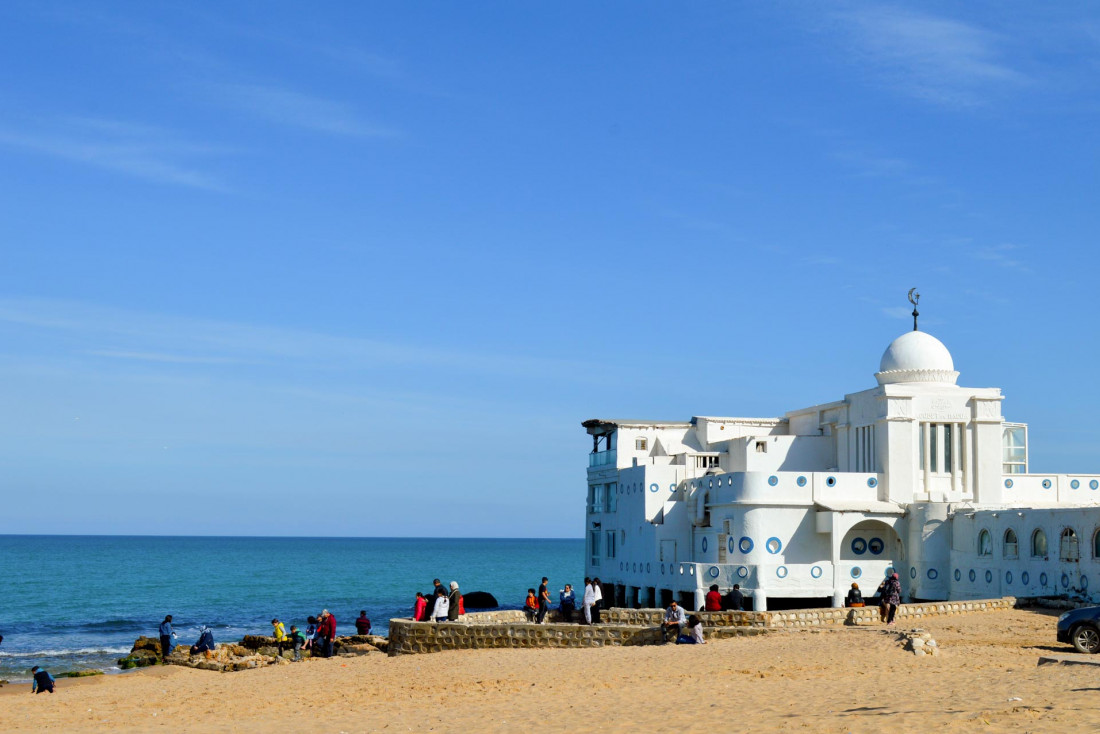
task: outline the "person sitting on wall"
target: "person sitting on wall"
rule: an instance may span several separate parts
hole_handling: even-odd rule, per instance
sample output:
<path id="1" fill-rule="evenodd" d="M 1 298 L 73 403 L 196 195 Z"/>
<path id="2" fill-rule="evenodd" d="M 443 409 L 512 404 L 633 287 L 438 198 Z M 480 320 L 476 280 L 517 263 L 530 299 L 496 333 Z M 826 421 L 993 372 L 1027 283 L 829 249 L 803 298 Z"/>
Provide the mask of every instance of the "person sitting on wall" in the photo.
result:
<path id="1" fill-rule="evenodd" d="M 529 588 L 527 596 L 524 605 L 524 611 L 528 622 L 535 622 L 538 611 L 539 603 L 533 588 Z"/>
<path id="2" fill-rule="evenodd" d="M 677 644 L 705 644 L 702 631 L 703 625 L 701 618 L 698 615 L 694 614 L 689 617 L 686 629 L 677 637 Z"/>
<path id="3" fill-rule="evenodd" d="M 566 584 L 563 590 L 559 591 L 559 598 L 560 604 L 559 608 L 564 622 L 568 623 L 572 623 L 573 619 L 573 613 L 576 607 L 576 598 L 571 584 Z"/>
<path id="4" fill-rule="evenodd" d="M 729 595 L 729 610 L 740 611 L 744 609 L 744 595 L 740 588 L 739 584 L 734 584 L 733 589 Z"/>
<path id="5" fill-rule="evenodd" d="M 865 605 L 858 583 L 853 582 L 846 598 L 845 605 L 847 607 L 864 607 Z"/>
<path id="6" fill-rule="evenodd" d="M 674 599 L 665 612 L 664 620 L 662 624 L 663 637 L 663 641 L 667 643 L 671 632 L 671 639 L 678 640 L 681 633 L 682 629 L 686 622 L 686 616 L 684 611 Z"/>
<path id="7" fill-rule="evenodd" d="M 717 584 L 709 586 L 709 590 L 705 597 L 705 611 L 722 611 L 722 598 Z"/>

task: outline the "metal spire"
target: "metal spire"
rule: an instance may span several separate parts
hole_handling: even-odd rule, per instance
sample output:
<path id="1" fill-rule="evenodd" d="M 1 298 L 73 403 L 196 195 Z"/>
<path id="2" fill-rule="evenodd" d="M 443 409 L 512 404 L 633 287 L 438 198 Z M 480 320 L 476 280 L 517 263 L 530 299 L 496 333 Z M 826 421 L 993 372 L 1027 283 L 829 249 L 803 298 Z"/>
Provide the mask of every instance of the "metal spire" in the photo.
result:
<path id="1" fill-rule="evenodd" d="M 909 290 L 908 296 L 908 300 L 913 304 L 914 308 L 912 314 L 914 322 L 913 328 L 914 332 L 918 330 L 917 321 L 919 314 L 917 307 L 919 301 L 920 295 L 915 287 Z"/>

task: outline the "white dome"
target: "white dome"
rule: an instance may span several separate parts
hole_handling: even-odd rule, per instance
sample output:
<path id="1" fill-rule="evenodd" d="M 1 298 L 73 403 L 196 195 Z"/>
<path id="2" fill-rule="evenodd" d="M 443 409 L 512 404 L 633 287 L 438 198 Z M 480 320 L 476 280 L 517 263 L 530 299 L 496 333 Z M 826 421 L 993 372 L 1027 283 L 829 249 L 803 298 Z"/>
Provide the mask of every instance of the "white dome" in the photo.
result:
<path id="1" fill-rule="evenodd" d="M 955 384 L 959 373 L 954 370 L 953 361 L 950 353 L 942 342 L 929 334 L 918 331 L 910 331 L 897 338 L 888 346 L 881 359 L 879 372 L 875 375 L 880 385 L 899 383 L 925 382 Z"/>

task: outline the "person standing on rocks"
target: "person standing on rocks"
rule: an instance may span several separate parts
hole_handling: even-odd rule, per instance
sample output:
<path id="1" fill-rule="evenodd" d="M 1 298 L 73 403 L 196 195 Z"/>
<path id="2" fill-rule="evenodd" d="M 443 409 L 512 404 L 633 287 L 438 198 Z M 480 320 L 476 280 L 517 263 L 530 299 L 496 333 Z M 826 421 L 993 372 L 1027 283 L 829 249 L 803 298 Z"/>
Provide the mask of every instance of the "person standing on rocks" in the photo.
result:
<path id="1" fill-rule="evenodd" d="M 273 629 L 273 634 L 276 644 L 279 656 L 281 657 L 284 649 L 286 638 L 285 626 L 276 618 L 271 621 Z"/>
<path id="2" fill-rule="evenodd" d="M 536 623 L 543 624 L 546 616 L 549 611 L 551 600 L 548 591 L 548 577 L 542 577 L 541 583 L 538 589 L 538 609 Z"/>
<path id="3" fill-rule="evenodd" d="M 334 640 L 336 636 L 336 621 L 334 616 L 327 610 L 322 610 L 323 620 L 319 628 L 323 630 L 322 639 L 323 639 L 324 657 L 331 658 L 334 653 Z"/>
<path id="4" fill-rule="evenodd" d="M 461 595 L 457 581 L 451 581 L 449 585 L 450 591 L 448 598 L 448 608 L 447 617 L 448 621 L 458 621 L 461 610 Z"/>
<path id="5" fill-rule="evenodd" d="M 602 591 L 602 585 L 600 579 L 597 577 L 593 579 L 592 583 L 594 595 L 594 599 L 592 616 L 594 624 L 600 624 L 600 611 L 602 607 L 602 602 L 603 598 Z"/>
<path id="6" fill-rule="evenodd" d="M 165 662 L 173 650 L 172 639 L 176 636 L 172 628 L 173 615 L 167 615 L 159 627 L 159 632 L 162 662 Z"/>
<path id="7" fill-rule="evenodd" d="M 301 649 L 306 641 L 305 637 L 296 626 L 292 625 L 290 631 L 288 638 L 293 647 L 293 651 L 294 655 L 293 660 L 297 662 L 301 661 Z"/>
<path id="8" fill-rule="evenodd" d="M 592 607 L 595 601 L 595 594 L 591 579 L 587 577 L 584 580 L 585 585 L 582 600 L 584 619 L 585 624 L 592 624 Z"/>

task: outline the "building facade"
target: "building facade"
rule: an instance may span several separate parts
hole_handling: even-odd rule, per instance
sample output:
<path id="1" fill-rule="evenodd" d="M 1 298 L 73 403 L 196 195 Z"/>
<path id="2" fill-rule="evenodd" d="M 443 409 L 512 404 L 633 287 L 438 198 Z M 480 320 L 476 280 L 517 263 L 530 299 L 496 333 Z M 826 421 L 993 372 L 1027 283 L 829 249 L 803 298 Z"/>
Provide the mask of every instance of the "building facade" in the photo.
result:
<path id="1" fill-rule="evenodd" d="M 612 588 L 615 605 L 664 607 L 674 598 L 689 608 L 701 608 L 707 588 L 716 583 L 724 594 L 738 583 L 758 610 L 768 609 L 768 599 L 788 605 L 841 605 L 853 581 L 869 596 L 887 573 L 898 572 L 907 599 L 933 600 L 1069 594 L 1090 595 L 1090 580 L 1100 588 L 1100 475 L 1029 474 L 1027 424 L 1005 421 L 1000 389 L 960 387 L 950 352 L 937 338 L 915 329 L 894 340 L 884 352 L 874 387 L 775 418 L 695 417 L 685 422 L 592 419 L 582 423 L 594 441 L 589 460 L 586 523 L 586 573 Z"/>

